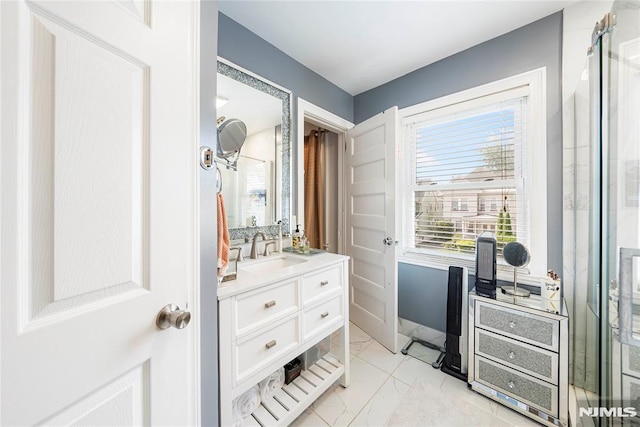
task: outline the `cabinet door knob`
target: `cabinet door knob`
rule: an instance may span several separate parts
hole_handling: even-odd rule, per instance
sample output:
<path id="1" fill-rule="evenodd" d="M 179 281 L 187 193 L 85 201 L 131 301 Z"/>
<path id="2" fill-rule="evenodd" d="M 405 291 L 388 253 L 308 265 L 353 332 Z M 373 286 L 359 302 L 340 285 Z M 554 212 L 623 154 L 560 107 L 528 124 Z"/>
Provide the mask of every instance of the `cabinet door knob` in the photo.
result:
<path id="1" fill-rule="evenodd" d="M 515 383 L 513 381 L 509 381 L 508 384 L 507 384 L 510 389 L 514 389 L 515 387 Z"/>
<path id="2" fill-rule="evenodd" d="M 509 327 L 512 329 L 514 329 L 516 325 L 517 324 L 513 321 L 510 321 L 509 323 Z"/>
<path id="3" fill-rule="evenodd" d="M 515 353 L 512 351 L 510 351 L 508 355 L 509 359 L 514 359 L 515 357 Z"/>
<path id="4" fill-rule="evenodd" d="M 272 340 L 268 342 L 265 345 L 266 348 L 269 349 L 273 347 L 277 344 L 276 340 Z"/>
<path id="5" fill-rule="evenodd" d="M 322 313 L 321 314 L 321 318 L 325 318 L 330 314 L 326 311 Z"/>
<path id="6" fill-rule="evenodd" d="M 275 300 L 271 300 L 269 301 L 264 304 L 265 308 L 270 308 L 276 305 L 276 301 Z"/>

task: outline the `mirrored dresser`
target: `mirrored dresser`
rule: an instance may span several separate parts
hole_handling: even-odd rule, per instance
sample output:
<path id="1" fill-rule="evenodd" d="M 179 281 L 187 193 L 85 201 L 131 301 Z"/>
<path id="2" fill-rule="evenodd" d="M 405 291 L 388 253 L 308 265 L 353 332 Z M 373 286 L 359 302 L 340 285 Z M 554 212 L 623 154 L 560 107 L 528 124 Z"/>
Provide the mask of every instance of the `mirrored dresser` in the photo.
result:
<path id="1" fill-rule="evenodd" d="M 525 298 L 502 294 L 499 289 L 496 299 L 476 295 L 473 291 L 469 293 L 469 324 L 468 383 L 472 389 L 543 424 L 551 426 L 568 426 L 568 348 L 569 316 L 564 301 L 554 303 L 535 295 Z"/>

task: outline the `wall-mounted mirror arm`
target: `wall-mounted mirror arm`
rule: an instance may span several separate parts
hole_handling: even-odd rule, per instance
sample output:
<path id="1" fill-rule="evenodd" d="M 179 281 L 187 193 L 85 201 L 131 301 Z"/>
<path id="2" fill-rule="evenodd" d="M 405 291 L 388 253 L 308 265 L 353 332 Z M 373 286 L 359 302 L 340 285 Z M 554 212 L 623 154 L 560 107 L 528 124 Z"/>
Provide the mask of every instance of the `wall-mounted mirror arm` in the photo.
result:
<path id="1" fill-rule="evenodd" d="M 237 165 L 238 157 L 232 160 L 230 159 L 222 159 L 218 158 L 214 159 L 215 163 L 219 165 L 223 166 L 230 170 L 237 171 Z"/>

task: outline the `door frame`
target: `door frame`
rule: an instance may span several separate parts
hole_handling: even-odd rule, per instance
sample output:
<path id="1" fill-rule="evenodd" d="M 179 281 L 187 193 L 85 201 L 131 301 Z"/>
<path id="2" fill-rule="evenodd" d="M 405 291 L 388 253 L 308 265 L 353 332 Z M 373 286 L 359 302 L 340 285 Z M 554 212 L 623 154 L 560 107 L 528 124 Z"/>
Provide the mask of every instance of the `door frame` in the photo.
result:
<path id="1" fill-rule="evenodd" d="M 196 283 L 194 293 L 194 303 L 195 350 L 194 348 L 196 425 L 219 425 L 219 419 L 218 315 L 217 294 L 217 264 L 210 261 L 217 258 L 217 204 L 216 175 L 215 170 L 206 170 L 198 164 L 196 168 L 196 212 L 198 216 L 196 223 L 196 260 L 198 260 Z M 216 105 L 208 100 L 215 98 L 217 91 L 217 55 L 210 55 L 218 50 L 218 4 L 206 1 L 197 3 L 198 12 L 197 33 L 195 52 L 197 71 L 195 101 L 196 120 L 195 125 L 197 147 L 208 146 L 215 151 L 217 140 Z M 199 163 L 198 153 L 194 153 L 194 162 Z M 214 404 L 203 404 L 203 402 L 214 402 Z"/>
<path id="2" fill-rule="evenodd" d="M 298 97 L 297 102 L 297 123 L 296 144 L 292 144 L 295 149 L 295 171 L 296 181 L 295 200 L 292 204 L 292 212 L 296 217 L 296 222 L 304 225 L 304 125 L 305 121 L 324 128 L 337 134 L 339 147 L 346 147 L 346 131 L 354 127 L 354 124 L 326 110 Z M 339 174 L 338 179 L 340 183 L 338 198 L 338 234 L 339 232 L 337 253 L 343 254 L 345 246 L 345 214 L 344 161 L 344 149 L 338 149 L 338 166 Z M 293 220 L 291 226 L 295 225 Z"/>

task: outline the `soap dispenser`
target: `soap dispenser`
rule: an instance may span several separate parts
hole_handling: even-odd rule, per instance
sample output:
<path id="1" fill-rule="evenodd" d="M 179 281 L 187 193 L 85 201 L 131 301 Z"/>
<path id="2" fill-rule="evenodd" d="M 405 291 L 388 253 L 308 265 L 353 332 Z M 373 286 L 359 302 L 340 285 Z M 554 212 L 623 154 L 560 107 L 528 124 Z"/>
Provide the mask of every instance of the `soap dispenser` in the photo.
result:
<path id="1" fill-rule="evenodd" d="M 307 237 L 305 232 L 303 230 L 302 235 L 302 236 L 299 241 L 299 250 L 305 254 L 310 252 L 310 248 L 309 241 Z"/>
<path id="2" fill-rule="evenodd" d="M 296 228 L 292 235 L 292 250 L 297 251 L 301 250 L 300 246 L 301 232 L 300 234 L 299 224 L 296 224 Z"/>

